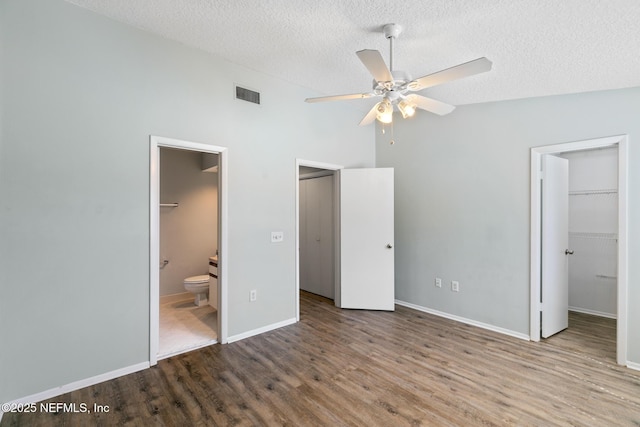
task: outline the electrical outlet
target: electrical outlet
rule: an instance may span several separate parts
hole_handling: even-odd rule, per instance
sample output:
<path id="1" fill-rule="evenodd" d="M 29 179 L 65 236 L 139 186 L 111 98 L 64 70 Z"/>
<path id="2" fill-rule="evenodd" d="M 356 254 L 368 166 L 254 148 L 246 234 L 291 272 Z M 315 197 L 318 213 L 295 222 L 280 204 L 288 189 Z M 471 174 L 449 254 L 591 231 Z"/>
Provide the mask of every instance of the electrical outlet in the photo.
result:
<path id="1" fill-rule="evenodd" d="M 274 243 L 278 243 L 283 241 L 283 232 L 281 231 L 273 231 L 275 232 L 271 232 L 271 242 Z"/>
<path id="2" fill-rule="evenodd" d="M 454 292 L 459 292 L 459 282 L 457 281 L 452 281 L 451 284 L 451 290 Z"/>
<path id="3" fill-rule="evenodd" d="M 257 290 L 251 290 L 250 293 L 250 301 L 252 302 L 257 300 Z"/>
<path id="4" fill-rule="evenodd" d="M 442 286 L 442 279 L 438 277 L 436 277 L 435 280 L 435 286 L 441 288 Z"/>

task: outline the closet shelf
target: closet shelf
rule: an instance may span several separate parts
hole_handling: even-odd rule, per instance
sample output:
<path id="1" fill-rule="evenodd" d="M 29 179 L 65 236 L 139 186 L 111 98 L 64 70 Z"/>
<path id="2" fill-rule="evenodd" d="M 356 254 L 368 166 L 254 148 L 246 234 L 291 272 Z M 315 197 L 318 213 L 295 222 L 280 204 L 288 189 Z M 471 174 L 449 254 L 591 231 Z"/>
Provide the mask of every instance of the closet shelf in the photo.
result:
<path id="1" fill-rule="evenodd" d="M 605 233 L 583 232 L 569 232 L 569 237 L 575 238 L 592 239 L 615 240 L 619 239 L 617 233 Z"/>
<path id="2" fill-rule="evenodd" d="M 571 196 L 586 195 L 601 195 L 616 194 L 618 193 L 617 189 L 602 189 L 598 190 L 583 190 L 569 191 L 569 195 Z"/>

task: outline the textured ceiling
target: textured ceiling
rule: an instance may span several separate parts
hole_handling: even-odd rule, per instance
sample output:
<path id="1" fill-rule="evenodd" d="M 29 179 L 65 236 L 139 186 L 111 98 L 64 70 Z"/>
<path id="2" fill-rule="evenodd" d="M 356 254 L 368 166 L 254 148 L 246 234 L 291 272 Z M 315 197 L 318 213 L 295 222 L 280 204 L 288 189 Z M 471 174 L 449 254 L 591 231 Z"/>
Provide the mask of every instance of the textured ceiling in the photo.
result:
<path id="1" fill-rule="evenodd" d="M 399 23 L 405 29 L 394 45 L 394 68 L 406 71 L 415 78 L 483 56 L 493 61 L 493 71 L 428 89 L 423 94 L 456 105 L 510 99 L 640 86 L 640 0 L 439 0 L 421 1 L 341 0 L 66 0 L 72 3 L 134 26 L 212 53 L 227 60 L 313 90 L 320 95 L 366 92 L 371 89 L 371 77 L 354 52 L 363 49 L 378 49 L 388 62 L 389 44 L 380 31 L 385 23 Z M 341 101 L 372 104 L 373 100 Z"/>

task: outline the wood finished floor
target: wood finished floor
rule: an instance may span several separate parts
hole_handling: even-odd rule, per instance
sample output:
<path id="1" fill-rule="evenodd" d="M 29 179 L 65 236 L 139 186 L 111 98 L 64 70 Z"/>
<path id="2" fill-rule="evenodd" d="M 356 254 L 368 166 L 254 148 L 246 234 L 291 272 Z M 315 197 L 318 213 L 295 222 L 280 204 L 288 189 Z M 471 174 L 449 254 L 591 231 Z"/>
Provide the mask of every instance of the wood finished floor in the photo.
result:
<path id="1" fill-rule="evenodd" d="M 169 426 L 237 425 L 242 426 L 391 426 L 414 425 L 437 426 L 640 426 L 640 372 L 615 365 L 615 321 L 572 313 L 568 330 L 546 341 L 531 343 L 398 306 L 395 312 L 376 312 L 340 310 L 321 299 L 304 293 L 301 299 L 301 322 L 228 345 L 216 345 L 160 361 L 156 367 L 57 397 L 49 401 L 109 405 L 111 412 L 104 414 L 5 414 L 2 426 L 164 425 Z"/>

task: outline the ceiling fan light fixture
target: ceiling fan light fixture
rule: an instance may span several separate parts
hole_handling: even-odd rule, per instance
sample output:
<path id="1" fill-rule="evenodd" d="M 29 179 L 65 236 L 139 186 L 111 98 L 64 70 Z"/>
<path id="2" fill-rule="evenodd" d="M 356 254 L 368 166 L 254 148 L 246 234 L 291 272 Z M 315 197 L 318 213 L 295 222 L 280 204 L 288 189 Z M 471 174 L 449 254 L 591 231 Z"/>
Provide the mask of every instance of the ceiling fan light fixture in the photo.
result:
<path id="1" fill-rule="evenodd" d="M 398 104 L 398 108 L 405 119 L 409 117 L 413 117 L 415 113 L 416 109 L 416 105 L 410 102 L 405 99 L 402 99 Z"/>
<path id="2" fill-rule="evenodd" d="M 392 122 L 393 107 L 389 100 L 386 98 L 378 104 L 376 117 L 381 123 L 388 124 Z"/>
<path id="3" fill-rule="evenodd" d="M 376 118 L 377 118 L 377 120 L 384 124 L 390 124 L 392 121 L 392 111 L 391 111 L 381 114 L 379 113 Z"/>

